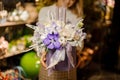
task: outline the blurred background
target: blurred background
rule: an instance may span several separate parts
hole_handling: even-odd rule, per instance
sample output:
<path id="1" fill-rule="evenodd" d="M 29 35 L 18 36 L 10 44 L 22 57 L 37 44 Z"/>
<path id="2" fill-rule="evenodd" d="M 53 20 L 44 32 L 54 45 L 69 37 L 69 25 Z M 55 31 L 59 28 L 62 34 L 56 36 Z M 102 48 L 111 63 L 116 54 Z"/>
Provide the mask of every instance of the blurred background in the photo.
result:
<path id="1" fill-rule="evenodd" d="M 120 1 L 118 0 L 83 0 L 83 16 L 84 22 L 83 20 L 84 26 L 84 30 L 87 34 L 87 36 L 84 43 L 84 47 L 80 54 L 81 58 L 81 62 L 77 70 L 77 72 L 78 80 L 120 80 L 120 37 L 119 33 L 120 27 Z M 40 11 L 42 7 L 48 6 L 53 4 L 55 0 L 20 0 L 22 2 L 20 3 L 19 4 L 19 0 L 13 0 L 15 2 L 11 3 L 8 2 L 12 1 L 12 0 L 0 0 L 0 80 L 4 79 L 3 78 L 3 76 L 7 80 L 8 80 L 7 77 L 12 77 L 14 73 L 14 78 L 17 74 L 17 78 L 23 79 L 38 80 L 38 75 L 40 67 L 40 64 L 39 59 L 36 55 L 36 52 L 33 50 L 29 50 L 29 46 L 32 44 L 31 41 L 31 37 L 33 34 L 33 30 L 25 26 L 27 25 L 24 24 L 29 24 L 36 25 L 38 18 L 39 11 Z M 35 56 L 36 57 L 31 57 L 31 56 Z"/>

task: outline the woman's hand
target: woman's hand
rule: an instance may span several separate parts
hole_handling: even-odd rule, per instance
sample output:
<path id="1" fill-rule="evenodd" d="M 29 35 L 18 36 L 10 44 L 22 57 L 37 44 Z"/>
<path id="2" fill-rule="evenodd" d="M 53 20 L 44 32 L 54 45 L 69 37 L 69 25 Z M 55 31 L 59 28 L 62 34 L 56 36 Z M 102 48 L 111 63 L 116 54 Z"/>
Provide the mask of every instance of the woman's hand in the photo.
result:
<path id="1" fill-rule="evenodd" d="M 43 67 L 47 68 L 47 66 L 45 62 L 46 62 L 46 54 L 45 49 L 42 53 L 40 61 L 43 66 Z"/>

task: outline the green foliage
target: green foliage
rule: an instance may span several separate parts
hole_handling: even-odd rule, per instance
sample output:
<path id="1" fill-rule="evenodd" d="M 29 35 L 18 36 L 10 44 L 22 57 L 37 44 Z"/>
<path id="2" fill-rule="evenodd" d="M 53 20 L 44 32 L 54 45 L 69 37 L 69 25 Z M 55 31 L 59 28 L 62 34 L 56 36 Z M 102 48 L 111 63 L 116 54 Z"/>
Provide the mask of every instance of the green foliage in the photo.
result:
<path id="1" fill-rule="evenodd" d="M 15 39 L 10 42 L 9 43 L 9 51 L 11 52 L 15 51 L 13 50 L 18 51 L 23 50 L 29 47 L 32 43 L 31 39 L 32 35 L 24 35 L 24 36 L 17 39 Z M 20 49 L 20 45 L 21 47 L 23 49 Z M 14 50 L 13 49 L 14 47 Z"/>

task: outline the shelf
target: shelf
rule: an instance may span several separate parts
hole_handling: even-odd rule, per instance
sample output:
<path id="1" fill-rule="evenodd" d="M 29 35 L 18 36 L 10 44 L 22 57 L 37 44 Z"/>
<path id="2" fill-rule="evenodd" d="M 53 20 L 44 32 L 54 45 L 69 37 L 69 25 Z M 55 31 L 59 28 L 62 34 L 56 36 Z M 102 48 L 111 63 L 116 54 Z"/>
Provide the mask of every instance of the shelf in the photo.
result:
<path id="1" fill-rule="evenodd" d="M 1 56 L 0 55 L 0 59 L 4 59 L 10 57 L 20 54 L 25 53 L 23 52 L 27 52 L 33 49 L 31 47 L 30 49 L 26 49 L 22 51 L 17 51 L 13 53 L 6 53 L 5 55 Z"/>
<path id="2" fill-rule="evenodd" d="M 4 27 L 13 26 L 20 25 L 24 25 L 26 23 L 22 21 L 17 21 L 19 22 L 10 22 L 0 23 L 0 27 Z"/>

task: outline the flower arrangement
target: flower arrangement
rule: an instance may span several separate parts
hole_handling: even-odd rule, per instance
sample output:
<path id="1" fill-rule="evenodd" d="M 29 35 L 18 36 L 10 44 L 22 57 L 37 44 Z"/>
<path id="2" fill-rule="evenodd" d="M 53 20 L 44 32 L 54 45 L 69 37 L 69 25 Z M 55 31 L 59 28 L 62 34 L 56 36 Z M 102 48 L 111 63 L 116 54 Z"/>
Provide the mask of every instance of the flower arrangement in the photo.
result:
<path id="1" fill-rule="evenodd" d="M 49 64 L 47 64 L 46 69 L 50 69 L 52 68 L 60 62 L 65 60 L 65 56 L 67 55 L 69 61 L 73 68 L 74 67 L 75 67 L 74 61 L 71 53 L 72 47 L 78 47 L 76 46 L 82 47 L 83 41 L 85 39 L 86 35 L 87 34 L 83 32 L 83 27 L 82 29 L 83 23 L 83 19 L 79 20 L 77 24 L 74 25 L 74 24 L 68 22 L 68 24 L 65 20 L 65 16 L 62 16 L 64 17 L 60 19 L 54 18 L 54 15 L 49 13 L 48 12 L 49 16 L 49 19 L 45 22 L 39 22 L 38 21 L 37 26 L 35 26 L 27 24 L 27 26 L 33 29 L 34 29 L 34 34 L 32 39 L 33 43 L 33 45 L 31 47 L 35 48 L 37 51 L 38 55 L 42 56 L 44 54 L 40 54 L 44 52 L 44 51 L 49 54 L 49 51 L 54 50 L 52 53 L 52 56 L 50 57 Z M 63 10 L 63 14 L 65 14 L 65 10 Z"/>

